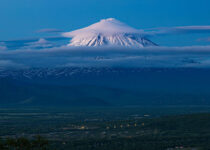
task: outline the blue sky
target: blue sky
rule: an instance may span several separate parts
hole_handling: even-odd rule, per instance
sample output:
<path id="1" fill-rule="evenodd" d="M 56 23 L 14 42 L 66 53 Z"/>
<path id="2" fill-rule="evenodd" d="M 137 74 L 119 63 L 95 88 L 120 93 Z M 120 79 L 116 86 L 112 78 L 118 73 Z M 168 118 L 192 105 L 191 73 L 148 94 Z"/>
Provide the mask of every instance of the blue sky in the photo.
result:
<path id="1" fill-rule="evenodd" d="M 87 26 L 100 20 L 100 19 L 113 17 L 134 27 L 140 29 L 181 26 L 204 25 L 210 25 L 210 0 L 135 0 L 0 0 L 0 16 L 1 20 L 0 25 L 0 40 L 9 40 L 34 37 L 45 36 L 47 35 L 38 33 L 34 31 L 47 28 L 53 28 L 65 31 L 70 31 Z M 205 34 L 172 35 L 153 37 L 152 40 L 161 45 L 172 46 L 201 45 L 210 45 L 210 41 L 206 40 L 210 36 L 209 32 Z"/>

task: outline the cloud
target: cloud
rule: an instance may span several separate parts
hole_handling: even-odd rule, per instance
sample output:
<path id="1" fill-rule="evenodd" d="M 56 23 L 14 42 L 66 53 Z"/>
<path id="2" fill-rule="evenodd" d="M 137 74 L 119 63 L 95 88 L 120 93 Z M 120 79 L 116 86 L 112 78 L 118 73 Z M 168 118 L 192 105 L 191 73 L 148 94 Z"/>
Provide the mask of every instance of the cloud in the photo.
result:
<path id="1" fill-rule="evenodd" d="M 179 34 L 184 34 L 201 33 L 210 33 L 210 26 L 180 26 L 176 27 L 168 27 L 156 28 L 145 30 L 145 33 L 143 33 L 147 36 L 153 36 L 162 35 Z"/>
<path id="2" fill-rule="evenodd" d="M 0 51 L 0 55 L 1 67 L 7 68 L 9 66 L 15 68 L 31 67 L 32 68 L 42 67 L 46 68 L 63 67 L 126 67 L 205 67 L 210 68 L 210 46 L 195 46 L 193 47 L 154 47 L 137 49 L 127 48 L 92 48 L 74 48 L 66 47 L 48 48 L 40 50 L 32 49 L 24 49 L 9 51 Z M 6 59 L 7 63 L 4 63 Z"/>
<path id="3" fill-rule="evenodd" d="M 4 42 L 0 42 L 0 50 L 7 50 L 7 48 Z"/>
<path id="4" fill-rule="evenodd" d="M 206 42 L 210 42 L 210 37 L 206 37 L 208 38 L 200 38 L 196 40 L 199 42 L 203 42 L 201 41 Z"/>
<path id="5" fill-rule="evenodd" d="M 35 31 L 38 33 L 57 33 L 64 32 L 62 30 L 58 29 L 46 28 L 47 29 L 42 29 Z"/>
<path id="6" fill-rule="evenodd" d="M 0 44 L 0 50 L 6 50 L 8 48 L 5 46 L 1 46 Z"/>
<path id="7" fill-rule="evenodd" d="M 24 48 L 31 48 L 36 47 L 40 49 L 52 47 L 58 47 L 63 45 L 67 45 L 69 42 L 69 38 L 67 38 L 60 36 L 48 36 L 46 37 L 34 38 L 30 38 L 20 39 L 14 40 L 0 41 L 0 46 L 2 46 L 1 43 L 5 43 L 4 44 L 3 46 L 5 47 L 9 50 L 16 50 Z"/>
<path id="8" fill-rule="evenodd" d="M 48 41 L 43 38 L 40 38 L 40 39 L 34 42 L 30 42 L 25 44 L 27 45 L 21 48 L 26 49 L 30 49 L 34 48 L 35 49 L 50 48 L 54 46 L 54 43 Z"/>
<path id="9" fill-rule="evenodd" d="M 28 68 L 28 67 L 22 64 L 19 64 L 14 62 L 10 60 L 0 60 L 0 69 L 24 69 Z"/>

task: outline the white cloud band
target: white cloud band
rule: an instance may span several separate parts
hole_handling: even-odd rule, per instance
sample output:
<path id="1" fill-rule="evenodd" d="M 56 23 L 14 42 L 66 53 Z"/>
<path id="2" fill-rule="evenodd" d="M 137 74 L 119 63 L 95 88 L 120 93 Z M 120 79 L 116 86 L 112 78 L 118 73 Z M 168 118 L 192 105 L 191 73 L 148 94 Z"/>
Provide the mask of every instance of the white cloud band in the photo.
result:
<path id="1" fill-rule="evenodd" d="M 200 46 L 196 47 L 160 47 L 136 49 L 126 48 L 70 48 L 68 47 L 54 48 L 39 50 L 30 49 L 26 50 L 4 51 L 0 51 L 0 61 L 5 60 L 13 63 L 15 67 L 19 68 L 28 67 L 64 67 L 68 66 L 81 67 L 205 67 L 210 68 L 210 46 Z M 0 68 L 7 68 L 7 64 L 2 63 Z"/>

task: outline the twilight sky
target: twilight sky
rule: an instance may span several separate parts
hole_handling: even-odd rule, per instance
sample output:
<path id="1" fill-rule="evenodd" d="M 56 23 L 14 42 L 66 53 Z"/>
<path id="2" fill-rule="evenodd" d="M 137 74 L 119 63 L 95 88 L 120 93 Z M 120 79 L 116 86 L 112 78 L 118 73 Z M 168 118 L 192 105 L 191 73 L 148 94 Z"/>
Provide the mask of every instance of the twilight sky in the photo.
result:
<path id="1" fill-rule="evenodd" d="M 138 29 L 145 29 L 165 27 L 190 26 L 210 26 L 210 0 L 134 0 L 0 0 L 0 16 L 1 20 L 0 25 L 0 41 L 8 40 L 32 38 L 59 35 L 55 32 L 50 34 L 49 33 L 37 32 L 38 30 L 43 31 L 43 29 L 53 29 L 65 31 L 69 31 L 85 27 L 102 19 L 112 17 L 128 24 L 129 25 Z M 181 46 L 204 45 L 210 45 L 210 32 L 194 33 L 189 32 L 186 34 L 175 34 L 160 36 L 156 36 L 151 39 L 156 43 L 162 46 Z"/>

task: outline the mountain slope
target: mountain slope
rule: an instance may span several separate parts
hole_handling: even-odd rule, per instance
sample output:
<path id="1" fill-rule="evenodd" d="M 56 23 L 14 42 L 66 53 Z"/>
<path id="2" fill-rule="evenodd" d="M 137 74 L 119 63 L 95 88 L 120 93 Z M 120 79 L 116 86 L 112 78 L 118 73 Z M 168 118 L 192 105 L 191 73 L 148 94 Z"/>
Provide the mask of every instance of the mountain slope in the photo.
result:
<path id="1" fill-rule="evenodd" d="M 132 105 L 134 106 L 139 105 L 143 106 L 148 105 L 154 106 L 175 105 L 210 105 L 210 96 L 209 92 L 210 86 L 210 69 L 180 69 L 136 68 L 76 68 L 66 68 L 54 69 L 44 68 L 42 69 L 34 69 L 7 71 L 0 71 L 0 106 L 57 106 L 128 106 Z"/>

